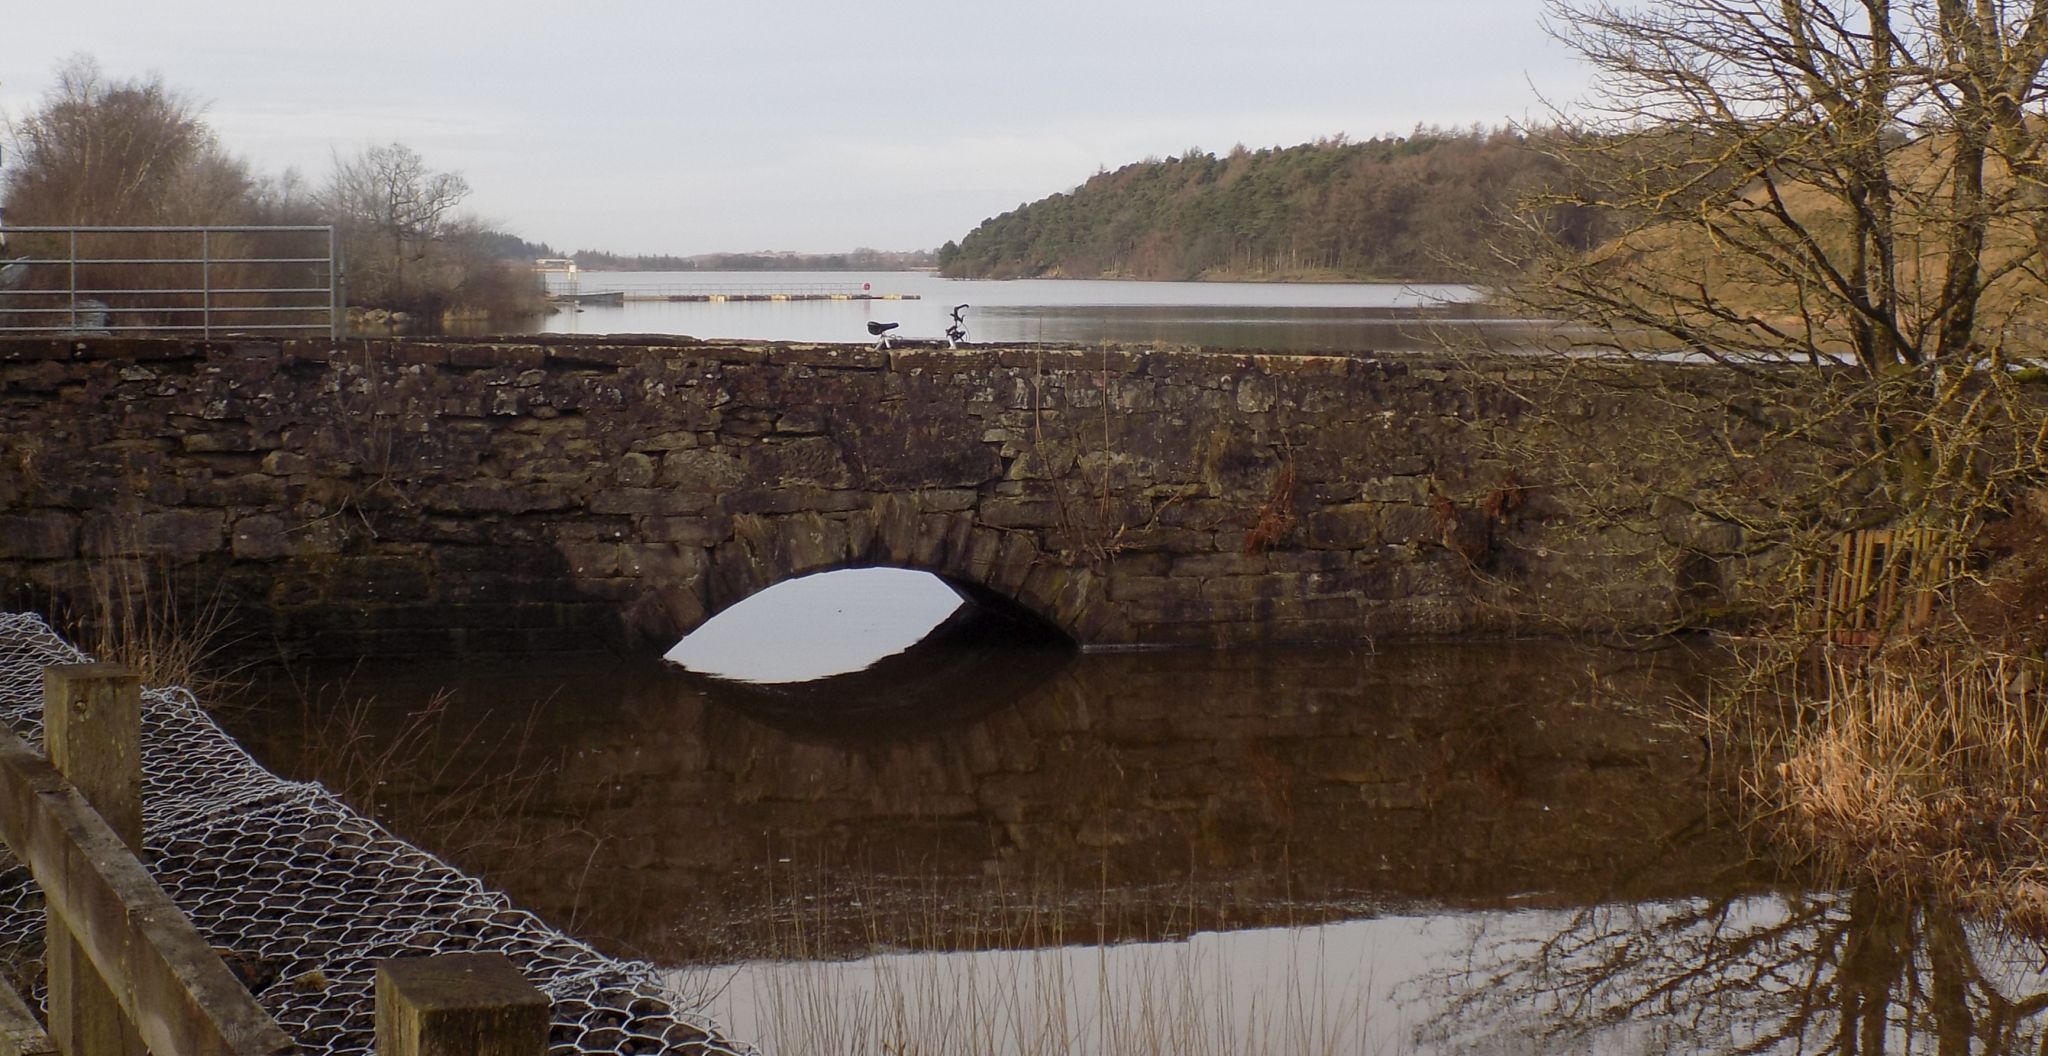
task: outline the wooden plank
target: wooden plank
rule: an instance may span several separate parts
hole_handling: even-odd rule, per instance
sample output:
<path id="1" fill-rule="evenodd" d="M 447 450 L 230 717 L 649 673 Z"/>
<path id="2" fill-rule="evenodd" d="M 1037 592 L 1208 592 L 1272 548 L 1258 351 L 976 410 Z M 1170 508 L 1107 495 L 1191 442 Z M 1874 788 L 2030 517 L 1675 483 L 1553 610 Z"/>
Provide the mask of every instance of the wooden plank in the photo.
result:
<path id="1" fill-rule="evenodd" d="M 113 994 L 151 1052 L 159 1056 L 267 1056 L 293 1051 L 293 1043 L 259 1006 L 128 849 L 122 839 L 68 782 L 10 731 L 0 728 L 0 837 L 29 868 L 48 901 L 68 923 L 84 954 L 104 978 L 120 980 Z"/>
<path id="2" fill-rule="evenodd" d="M 51 765 L 82 794 L 133 853 L 142 846 L 139 675 L 128 669 L 111 663 L 47 666 L 44 671 L 44 724 L 46 748 Z M 52 903 L 46 911 L 46 975 L 48 980 L 50 1029 L 63 1052 L 112 1056 L 145 1056 L 147 1051 L 106 981 L 79 948 L 70 922 Z"/>
<path id="3" fill-rule="evenodd" d="M 524 978 L 503 954 L 482 952 L 379 960 L 376 969 L 376 1053 L 380 1056 L 543 1056 L 547 1051 L 552 1002 Z"/>
<path id="4" fill-rule="evenodd" d="M 53 665 L 44 669 L 44 715 L 46 752 L 51 765 L 83 795 L 133 851 L 141 851 L 143 834 L 141 783 L 140 676 L 118 664 Z"/>
<path id="5" fill-rule="evenodd" d="M 60 1051 L 38 1021 L 23 998 L 10 986 L 0 984 L 0 1056 L 56 1056 Z"/>

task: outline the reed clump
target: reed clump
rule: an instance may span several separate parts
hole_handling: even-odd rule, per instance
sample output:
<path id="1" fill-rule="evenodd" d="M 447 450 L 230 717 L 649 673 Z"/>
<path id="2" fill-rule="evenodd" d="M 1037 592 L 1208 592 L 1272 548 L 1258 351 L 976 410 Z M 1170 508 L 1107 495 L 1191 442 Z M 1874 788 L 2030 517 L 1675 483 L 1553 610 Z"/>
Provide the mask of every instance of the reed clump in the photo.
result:
<path id="1" fill-rule="evenodd" d="M 180 591 L 174 570 L 143 557 L 108 557 L 86 568 L 84 592 L 70 612 L 58 613 L 59 622 L 71 625 L 86 651 L 100 661 L 122 664 L 136 671 L 145 687 L 183 686 L 208 701 L 228 694 L 235 672 L 222 653 L 234 643 L 233 629 L 219 595 Z"/>
<path id="2" fill-rule="evenodd" d="M 1914 897 L 1944 899 L 2034 938 L 2048 937 L 2048 694 L 2038 663 L 1992 654 L 1972 660 L 1830 658 L 1822 664 L 1813 691 L 1800 697 L 1794 720 L 1757 752 L 1743 791 L 1760 807 L 1760 817 L 1778 846 L 1844 884 L 1868 883 Z"/>
<path id="3" fill-rule="evenodd" d="M 453 692 L 443 686 L 417 704 L 391 704 L 353 689 L 348 678 L 317 681 L 292 677 L 286 694 L 271 693 L 270 715 L 248 707 L 227 718 L 229 728 L 273 770 L 292 779 L 319 782 L 353 808 L 466 869 L 491 879 L 534 849 L 544 824 L 530 808 L 538 788 L 555 775 L 561 761 L 544 751 L 535 734 L 536 708 L 514 718 L 460 708 Z M 297 697 L 297 715 L 279 696 Z"/>
<path id="4" fill-rule="evenodd" d="M 1380 1050 L 1386 1038 L 1371 1029 L 1374 986 L 1364 946 L 1326 944 L 1323 926 L 1231 932 L 1193 931 L 1159 941 L 1115 942 L 1112 921 L 1121 911 L 1106 891 L 1014 890 L 995 881 L 982 897 L 961 906 L 950 893 L 927 891 L 921 920 L 888 911 L 886 893 L 871 889 L 850 907 L 832 908 L 837 899 L 823 894 L 797 895 L 800 912 L 770 912 L 772 929 L 757 960 L 732 968 L 680 971 L 674 981 L 700 995 L 717 1018 L 780 1054 L 886 1053 L 961 1056 L 1063 1056 L 1072 1052 L 1119 1056 L 1347 1056 Z M 837 954 L 842 912 L 867 931 L 869 955 L 847 959 Z"/>

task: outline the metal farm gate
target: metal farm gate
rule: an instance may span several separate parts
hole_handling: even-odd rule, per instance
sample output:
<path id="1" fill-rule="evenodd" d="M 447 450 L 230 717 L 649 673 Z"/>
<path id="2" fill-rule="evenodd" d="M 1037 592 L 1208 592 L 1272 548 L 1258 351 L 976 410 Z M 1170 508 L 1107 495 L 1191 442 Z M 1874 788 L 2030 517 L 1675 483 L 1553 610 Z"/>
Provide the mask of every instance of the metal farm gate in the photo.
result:
<path id="1" fill-rule="evenodd" d="M 180 334 L 211 338 L 244 332 L 270 336 L 339 337 L 343 328 L 344 276 L 336 233 L 332 226 L 0 226 L 0 337 L 78 333 L 123 335 Z"/>

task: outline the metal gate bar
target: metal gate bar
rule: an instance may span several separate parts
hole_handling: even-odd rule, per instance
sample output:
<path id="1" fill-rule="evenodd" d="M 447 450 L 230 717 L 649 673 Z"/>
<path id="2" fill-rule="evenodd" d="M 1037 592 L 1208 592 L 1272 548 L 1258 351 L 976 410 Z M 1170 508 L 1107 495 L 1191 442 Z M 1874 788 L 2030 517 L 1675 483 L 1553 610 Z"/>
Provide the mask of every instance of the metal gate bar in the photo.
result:
<path id="1" fill-rule="evenodd" d="M 0 226 L 0 243 L 18 247 L 11 259 L 0 257 L 0 334 L 103 333 L 196 333 L 208 339 L 219 333 L 255 332 L 340 337 L 344 329 L 344 278 L 335 229 L 327 225 L 281 225 L 273 226 Z M 284 238 L 292 244 L 286 255 L 239 255 L 234 242 L 241 239 Z M 98 255 L 81 254 L 80 242 L 104 238 L 124 239 L 118 248 Z M 147 286 L 136 276 L 164 275 L 165 285 Z M 163 246 L 166 256 L 136 255 L 151 246 Z M 311 272 L 304 280 L 289 272 L 296 267 Z M 191 255 L 195 235 L 198 253 Z"/>

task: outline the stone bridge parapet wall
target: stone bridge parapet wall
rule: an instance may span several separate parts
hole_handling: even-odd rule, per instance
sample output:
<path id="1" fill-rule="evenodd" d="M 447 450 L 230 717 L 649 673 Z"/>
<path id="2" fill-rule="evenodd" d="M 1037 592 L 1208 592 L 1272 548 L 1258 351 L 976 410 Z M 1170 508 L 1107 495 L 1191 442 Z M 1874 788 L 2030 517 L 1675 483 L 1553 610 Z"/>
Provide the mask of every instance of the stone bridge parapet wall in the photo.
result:
<path id="1" fill-rule="evenodd" d="M 0 581 L 10 602 L 88 618 L 98 598 L 148 587 L 229 614 L 242 641 L 328 655 L 576 647 L 606 641 L 661 648 L 723 608 L 779 580 L 819 570 L 876 564 L 926 569 L 1008 595 L 1088 643 L 1216 645 L 1660 626 L 1682 619 L 1715 584 L 1696 558 L 1735 550 L 1726 528 L 1643 507 L 1639 525 L 1588 530 L 1581 514 L 1610 497 L 1547 487 L 1556 466 L 1514 464 L 1497 441 L 1519 429 L 1558 429 L 1563 459 L 1613 460 L 1666 409 L 1598 398 L 1532 417 L 1528 365 L 1504 361 L 1474 367 L 1414 355 L 1315 357 L 1108 348 L 982 347 L 958 351 L 588 337 L 545 341 L 188 342 L 105 339 L 0 342 Z"/>

